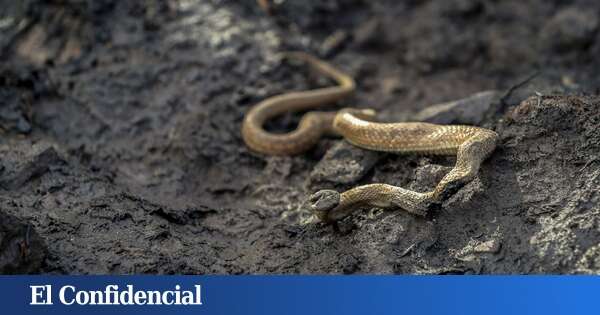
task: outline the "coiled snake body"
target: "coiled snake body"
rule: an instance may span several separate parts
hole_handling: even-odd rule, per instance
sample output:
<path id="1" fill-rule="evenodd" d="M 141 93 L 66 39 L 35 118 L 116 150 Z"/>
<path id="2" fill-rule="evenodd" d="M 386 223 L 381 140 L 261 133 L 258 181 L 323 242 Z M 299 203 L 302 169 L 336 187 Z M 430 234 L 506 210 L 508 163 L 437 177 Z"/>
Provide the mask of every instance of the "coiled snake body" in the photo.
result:
<path id="1" fill-rule="evenodd" d="M 385 208 L 398 207 L 417 215 L 424 216 L 442 199 L 473 179 L 477 173 L 481 164 L 495 148 L 498 136 L 494 131 L 478 127 L 459 125 L 441 125 L 419 122 L 387 123 L 374 122 L 375 111 L 368 109 L 346 108 L 336 112 L 309 112 L 303 116 L 296 130 L 282 134 L 274 134 L 264 130 L 263 125 L 267 120 L 283 113 L 310 110 L 341 99 L 354 92 L 355 84 L 352 78 L 323 61 L 304 53 L 285 53 L 286 57 L 304 61 L 321 73 L 330 77 L 339 84 L 336 86 L 307 91 L 287 93 L 269 98 L 252 107 L 243 120 L 242 135 L 245 142 L 252 150 L 271 155 L 292 155 L 302 153 L 314 145 L 324 135 L 340 135 L 353 145 L 370 150 L 400 153 L 414 153 L 440 155 L 457 155 L 456 165 L 438 184 L 433 191 L 421 193 L 386 184 L 372 184 L 359 186 L 341 193 L 331 190 L 321 190 L 310 196 L 311 208 L 318 218 L 325 222 L 333 222 L 346 216 L 354 210 L 364 206 L 372 206 Z"/>

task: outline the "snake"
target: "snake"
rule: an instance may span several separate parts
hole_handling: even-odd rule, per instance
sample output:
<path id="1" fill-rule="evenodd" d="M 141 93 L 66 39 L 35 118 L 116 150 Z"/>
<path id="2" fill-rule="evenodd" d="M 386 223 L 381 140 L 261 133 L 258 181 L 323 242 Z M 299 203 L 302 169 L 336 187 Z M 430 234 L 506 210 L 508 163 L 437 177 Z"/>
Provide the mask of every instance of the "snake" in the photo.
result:
<path id="1" fill-rule="evenodd" d="M 314 110 L 329 104 L 334 103 L 352 94 L 357 87 L 353 78 L 325 61 L 307 53 L 299 52 L 286 52 L 281 55 L 286 59 L 301 61 L 308 65 L 318 73 L 335 81 L 338 85 L 303 91 L 289 92 L 269 97 L 255 105 L 247 112 L 242 123 L 242 137 L 247 146 L 254 152 L 269 155 L 298 155 L 310 149 L 324 136 L 340 136 L 351 144 L 363 149 L 401 154 L 411 154 L 456 156 L 456 162 L 454 166 L 430 192 L 419 192 L 392 185 L 381 183 L 368 184 L 355 187 L 343 192 L 327 189 L 317 191 L 308 198 L 311 211 L 322 222 L 331 223 L 342 219 L 358 209 L 367 207 L 388 208 L 399 208 L 418 216 L 425 217 L 439 207 L 440 203 L 475 178 L 481 165 L 495 149 L 498 141 L 498 135 L 495 131 L 481 127 L 465 125 L 442 125 L 423 122 L 400 122 L 394 123 L 380 122 L 376 121 L 376 111 L 369 108 L 344 108 L 337 111 L 320 111 Z M 285 133 L 274 133 L 266 130 L 264 126 L 267 121 L 288 112 L 306 112 L 302 117 L 296 129 Z"/>

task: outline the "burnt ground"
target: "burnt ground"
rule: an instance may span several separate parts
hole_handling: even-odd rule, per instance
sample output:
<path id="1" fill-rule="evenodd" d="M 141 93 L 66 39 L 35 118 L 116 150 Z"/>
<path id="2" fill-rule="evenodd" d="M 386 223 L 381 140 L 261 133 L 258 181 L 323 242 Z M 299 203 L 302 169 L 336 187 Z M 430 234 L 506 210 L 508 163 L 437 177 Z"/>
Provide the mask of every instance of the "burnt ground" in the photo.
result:
<path id="1" fill-rule="evenodd" d="M 441 1 L 292 0 L 275 2 L 270 17 L 252 0 L 117 1 L 113 0 L 4 0 L 0 2 L 0 264 L 1 273 L 103 274 L 108 273 L 418 273 L 422 274 L 537 273 L 600 273 L 600 96 L 600 3 L 593 1 L 507 1 L 463 0 Z M 249 152 L 240 138 L 240 122 L 249 107 L 270 95 L 328 84 L 301 67 L 280 62 L 277 51 L 302 50 L 322 56 L 354 76 L 359 86 L 356 95 L 341 104 L 376 108 L 383 120 L 404 121 L 418 118 L 420 110 L 434 104 L 462 99 L 480 91 L 497 90 L 496 96 L 476 118 L 478 124 L 496 130 L 502 138 L 498 148 L 484 164 L 477 179 L 457 192 L 429 219 L 418 218 L 404 212 L 366 209 L 342 221 L 339 230 L 307 220 L 306 197 L 320 187 L 344 189 L 363 183 L 384 182 L 423 191 L 429 189 L 452 167 L 453 158 L 384 155 L 355 149 L 339 140 L 323 140 L 316 149 L 296 157 L 269 157 Z M 299 119 L 296 115 L 283 117 L 269 127 L 275 130 L 290 130 Z M 453 114 L 446 122 L 470 122 L 459 114 Z"/>

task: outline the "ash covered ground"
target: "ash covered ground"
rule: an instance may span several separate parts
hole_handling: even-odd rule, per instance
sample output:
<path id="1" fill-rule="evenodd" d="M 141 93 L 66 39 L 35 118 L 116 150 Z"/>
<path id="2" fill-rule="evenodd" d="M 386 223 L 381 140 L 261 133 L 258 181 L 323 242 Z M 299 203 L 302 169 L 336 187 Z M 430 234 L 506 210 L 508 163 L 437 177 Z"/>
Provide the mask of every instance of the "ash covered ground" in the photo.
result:
<path id="1" fill-rule="evenodd" d="M 290 0 L 273 2 L 270 16 L 254 1 L 181 0 L 175 1 L 55 0 L 0 0 L 0 257 L 0 273 L 114 274 L 145 273 L 159 274 L 370 273 L 466 274 L 511 273 L 600 273 L 600 71 L 600 3 L 593 1 L 504 1 L 462 0 L 442 1 Z M 271 95 L 331 84 L 301 66 L 280 62 L 278 51 L 301 50 L 321 56 L 356 78 L 357 94 L 336 106 L 375 107 L 383 121 L 435 120 L 447 123 L 472 123 L 496 130 L 502 141 L 482 167 L 477 179 L 460 190 L 429 218 L 418 218 L 402 211 L 363 209 L 340 223 L 340 229 L 308 221 L 306 197 L 320 188 L 346 189 L 363 183 L 382 182 L 427 191 L 453 166 L 454 158 L 387 155 L 359 150 L 337 139 L 324 140 L 311 151 L 297 157 L 271 157 L 249 152 L 240 138 L 242 116 L 253 105 Z M 291 130 L 299 120 L 299 115 L 287 115 L 269 125 L 270 130 Z M 449 106 L 429 106 L 459 100 Z"/>

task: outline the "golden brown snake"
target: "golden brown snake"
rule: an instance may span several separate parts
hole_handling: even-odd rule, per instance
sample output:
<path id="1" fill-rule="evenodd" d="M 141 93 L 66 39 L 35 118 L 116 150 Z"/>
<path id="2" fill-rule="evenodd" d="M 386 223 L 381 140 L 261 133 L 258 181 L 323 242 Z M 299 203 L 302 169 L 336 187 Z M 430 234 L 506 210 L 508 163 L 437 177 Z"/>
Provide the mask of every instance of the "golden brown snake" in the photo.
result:
<path id="1" fill-rule="evenodd" d="M 251 108 L 244 118 L 242 129 L 243 139 L 252 150 L 271 155 L 294 155 L 305 151 L 314 145 L 325 134 L 340 135 L 353 145 L 370 150 L 400 153 L 410 153 L 457 156 L 456 165 L 440 182 L 433 191 L 421 193 L 386 184 L 372 184 L 356 187 L 341 193 L 331 190 L 321 190 L 310 196 L 311 208 L 318 218 L 325 222 L 331 222 L 341 219 L 360 207 L 371 206 L 384 208 L 397 207 L 418 215 L 427 215 L 432 206 L 474 178 L 481 164 L 495 148 L 498 136 L 494 131 L 478 127 L 459 125 L 441 125 L 419 122 L 387 123 L 372 122 L 376 112 L 370 109 L 358 109 L 348 108 L 335 112 L 308 112 L 302 118 L 297 129 L 286 134 L 274 134 L 264 130 L 263 126 L 266 121 L 283 113 L 309 110 L 341 99 L 354 92 L 355 86 L 352 78 L 323 61 L 304 53 L 285 53 L 286 57 L 302 60 L 310 65 L 322 74 L 329 76 L 337 82 L 338 86 L 306 91 L 286 93 L 268 98 Z"/>

